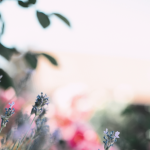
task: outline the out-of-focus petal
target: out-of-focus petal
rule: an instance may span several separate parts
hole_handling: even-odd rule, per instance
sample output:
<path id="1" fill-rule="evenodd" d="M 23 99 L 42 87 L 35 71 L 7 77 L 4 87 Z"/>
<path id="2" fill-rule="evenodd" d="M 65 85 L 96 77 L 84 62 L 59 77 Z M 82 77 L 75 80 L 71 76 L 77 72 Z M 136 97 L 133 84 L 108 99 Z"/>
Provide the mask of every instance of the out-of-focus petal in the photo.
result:
<path id="1" fill-rule="evenodd" d="M 104 130 L 104 134 L 107 134 L 108 130 L 107 127 L 105 132 Z"/>
<path id="2" fill-rule="evenodd" d="M 116 133 L 115 131 L 115 137 L 118 138 L 120 137 L 118 135 L 121 133 L 117 131 Z"/>

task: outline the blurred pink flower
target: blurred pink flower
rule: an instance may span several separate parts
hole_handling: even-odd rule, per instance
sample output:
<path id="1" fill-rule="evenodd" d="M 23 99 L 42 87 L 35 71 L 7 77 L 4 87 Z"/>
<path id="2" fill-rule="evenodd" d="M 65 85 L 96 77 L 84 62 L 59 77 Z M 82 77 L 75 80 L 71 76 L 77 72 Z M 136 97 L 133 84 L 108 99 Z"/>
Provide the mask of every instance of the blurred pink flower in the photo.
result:
<path id="1" fill-rule="evenodd" d="M 0 89 L 0 101 L 1 105 L 5 106 L 6 108 L 9 107 L 9 103 L 12 103 L 13 100 L 15 103 L 15 105 L 13 107 L 15 110 L 16 113 L 17 111 L 21 110 L 22 106 L 24 105 L 25 101 L 24 99 L 20 97 L 16 97 L 15 94 L 15 92 L 13 88 L 8 88 L 10 89 L 4 90 Z"/>
<path id="2" fill-rule="evenodd" d="M 74 131 L 74 133 L 70 139 L 68 139 L 68 142 L 71 147 L 76 150 L 91 150 L 91 148 L 93 149 L 97 149 L 101 147 L 100 141 L 97 134 L 96 135 L 96 131 L 95 133 L 94 130 L 86 124 L 76 123 L 74 123 L 76 124 L 72 126 L 75 126 Z"/>
<path id="3" fill-rule="evenodd" d="M 87 119 L 89 119 L 94 109 L 92 103 L 87 103 L 88 99 L 87 95 L 83 92 L 78 94 L 72 94 L 68 99 L 63 97 L 63 101 L 62 98 L 64 91 L 61 92 L 56 94 L 55 97 L 55 109 L 53 117 L 54 124 L 56 128 L 60 129 L 61 135 L 61 139 L 68 143 L 67 144 L 70 150 L 96 150 L 101 149 L 99 150 L 104 150 L 104 146 L 101 142 L 99 138 L 97 133 L 93 130 L 91 126 L 88 124 Z M 110 150 L 118 150 L 114 145 Z M 61 150 L 56 146 L 57 147 L 54 146 L 53 150 Z M 105 130 L 104 133 L 108 133 L 108 129 Z M 65 91 L 65 95 L 68 95 L 68 89 L 66 93 Z M 68 150 L 68 149 L 64 149 L 67 150 Z"/>
<path id="4" fill-rule="evenodd" d="M 102 148 L 102 146 L 100 142 L 100 140 L 98 136 L 94 130 L 87 124 L 89 123 L 82 123 L 75 121 L 77 122 L 75 122 L 68 118 L 64 116 L 57 115 L 56 117 L 56 121 L 59 129 L 60 129 L 62 135 L 62 139 L 64 139 L 68 144 L 70 148 L 70 149 L 77 150 L 89 150 L 94 149 L 98 150 L 98 148 Z"/>
<path id="5" fill-rule="evenodd" d="M 14 89 L 12 88 L 10 88 L 6 90 L 0 89 L 0 99 L 2 103 L 7 103 L 7 100 L 8 102 L 11 98 L 13 101 L 12 97 L 14 97 L 15 93 Z"/>

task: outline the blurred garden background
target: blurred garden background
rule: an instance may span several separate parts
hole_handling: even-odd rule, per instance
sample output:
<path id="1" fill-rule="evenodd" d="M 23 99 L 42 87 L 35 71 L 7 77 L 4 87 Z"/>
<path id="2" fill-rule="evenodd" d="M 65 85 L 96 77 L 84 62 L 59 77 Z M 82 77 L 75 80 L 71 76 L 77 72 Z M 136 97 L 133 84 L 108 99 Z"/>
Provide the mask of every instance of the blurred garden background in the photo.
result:
<path id="1" fill-rule="evenodd" d="M 7 126 L 2 132 L 0 137 L 10 132 L 12 126 L 16 126 L 17 117 L 21 114 L 30 114 L 33 105 L 37 95 L 42 92 L 50 98 L 50 103 L 46 108 L 47 110 L 46 115 L 51 134 L 56 136 L 56 140 L 48 149 L 55 150 L 104 150 L 103 140 L 104 132 L 107 127 L 109 131 L 120 131 L 120 137 L 117 142 L 110 150 L 150 150 L 150 8 L 150 1 L 146 0 L 79 0 L 74 1 L 64 0 L 0 0 L 0 75 L 2 75 L 0 86 L 0 114 L 4 114 L 4 110 L 8 103 L 14 101 L 15 115 L 11 118 Z M 42 150 L 37 145 L 36 149 Z"/>

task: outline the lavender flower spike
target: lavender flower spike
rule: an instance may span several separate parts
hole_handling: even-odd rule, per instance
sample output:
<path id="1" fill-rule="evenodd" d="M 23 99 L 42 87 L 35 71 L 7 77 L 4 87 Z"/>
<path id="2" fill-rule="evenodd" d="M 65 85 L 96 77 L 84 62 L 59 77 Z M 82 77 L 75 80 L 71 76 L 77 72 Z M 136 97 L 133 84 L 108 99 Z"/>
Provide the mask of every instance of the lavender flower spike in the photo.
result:
<path id="1" fill-rule="evenodd" d="M 5 126 L 6 128 L 6 124 L 7 124 L 9 120 L 8 119 L 15 113 L 15 109 L 11 107 L 16 103 L 14 102 L 13 101 L 11 105 L 9 102 L 10 107 L 9 108 L 5 108 L 5 115 L 3 115 L 5 116 L 1 115 L 2 122 L 1 120 L 1 126 L 0 133 Z"/>

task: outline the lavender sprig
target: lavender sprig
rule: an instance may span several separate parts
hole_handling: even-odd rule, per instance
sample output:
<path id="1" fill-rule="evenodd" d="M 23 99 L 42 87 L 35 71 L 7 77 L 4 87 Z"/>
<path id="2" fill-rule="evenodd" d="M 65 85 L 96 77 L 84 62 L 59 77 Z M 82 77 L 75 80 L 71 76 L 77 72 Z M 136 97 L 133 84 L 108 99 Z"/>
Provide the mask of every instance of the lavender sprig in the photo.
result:
<path id="1" fill-rule="evenodd" d="M 12 108 L 15 103 L 16 102 L 12 102 L 12 103 L 13 104 L 9 103 L 10 107 L 9 108 L 5 108 L 5 115 L 3 115 L 5 116 L 1 115 L 2 122 L 1 120 L 1 126 L 0 133 L 5 126 L 6 128 L 6 124 L 10 121 L 8 119 L 15 113 L 15 109 L 13 108 Z"/>
<path id="2" fill-rule="evenodd" d="M 35 121 L 36 117 L 40 115 L 41 113 L 42 115 L 43 109 L 44 106 L 49 104 L 49 99 L 45 93 L 45 95 L 44 97 L 42 92 L 41 91 L 41 96 L 39 95 L 37 96 L 35 104 L 32 109 L 31 112 L 30 116 L 33 114 L 35 114 L 35 116 L 32 121 L 30 125 L 31 128 L 33 122 Z M 17 148 L 16 150 L 18 150 L 19 147 L 23 142 L 27 135 L 30 129 L 29 127 L 29 129 L 24 136 L 20 142 L 18 143 Z"/>
<path id="3" fill-rule="evenodd" d="M 117 142 L 117 138 L 119 138 L 119 136 L 120 132 L 116 131 L 118 132 L 111 131 L 109 134 L 107 127 L 105 132 L 104 130 L 104 134 L 106 134 L 106 136 L 104 136 L 104 142 L 103 140 L 104 145 L 104 149 L 107 150 L 109 150 L 110 147 L 113 146 L 114 143 Z"/>
<path id="4" fill-rule="evenodd" d="M 48 105 L 49 103 L 49 97 L 47 97 L 46 93 L 44 97 L 42 91 L 41 93 L 41 97 L 39 94 L 37 97 L 35 104 L 32 109 L 31 111 L 31 115 L 34 114 L 37 116 L 39 116 L 43 111 L 43 107 L 44 105 Z"/>

